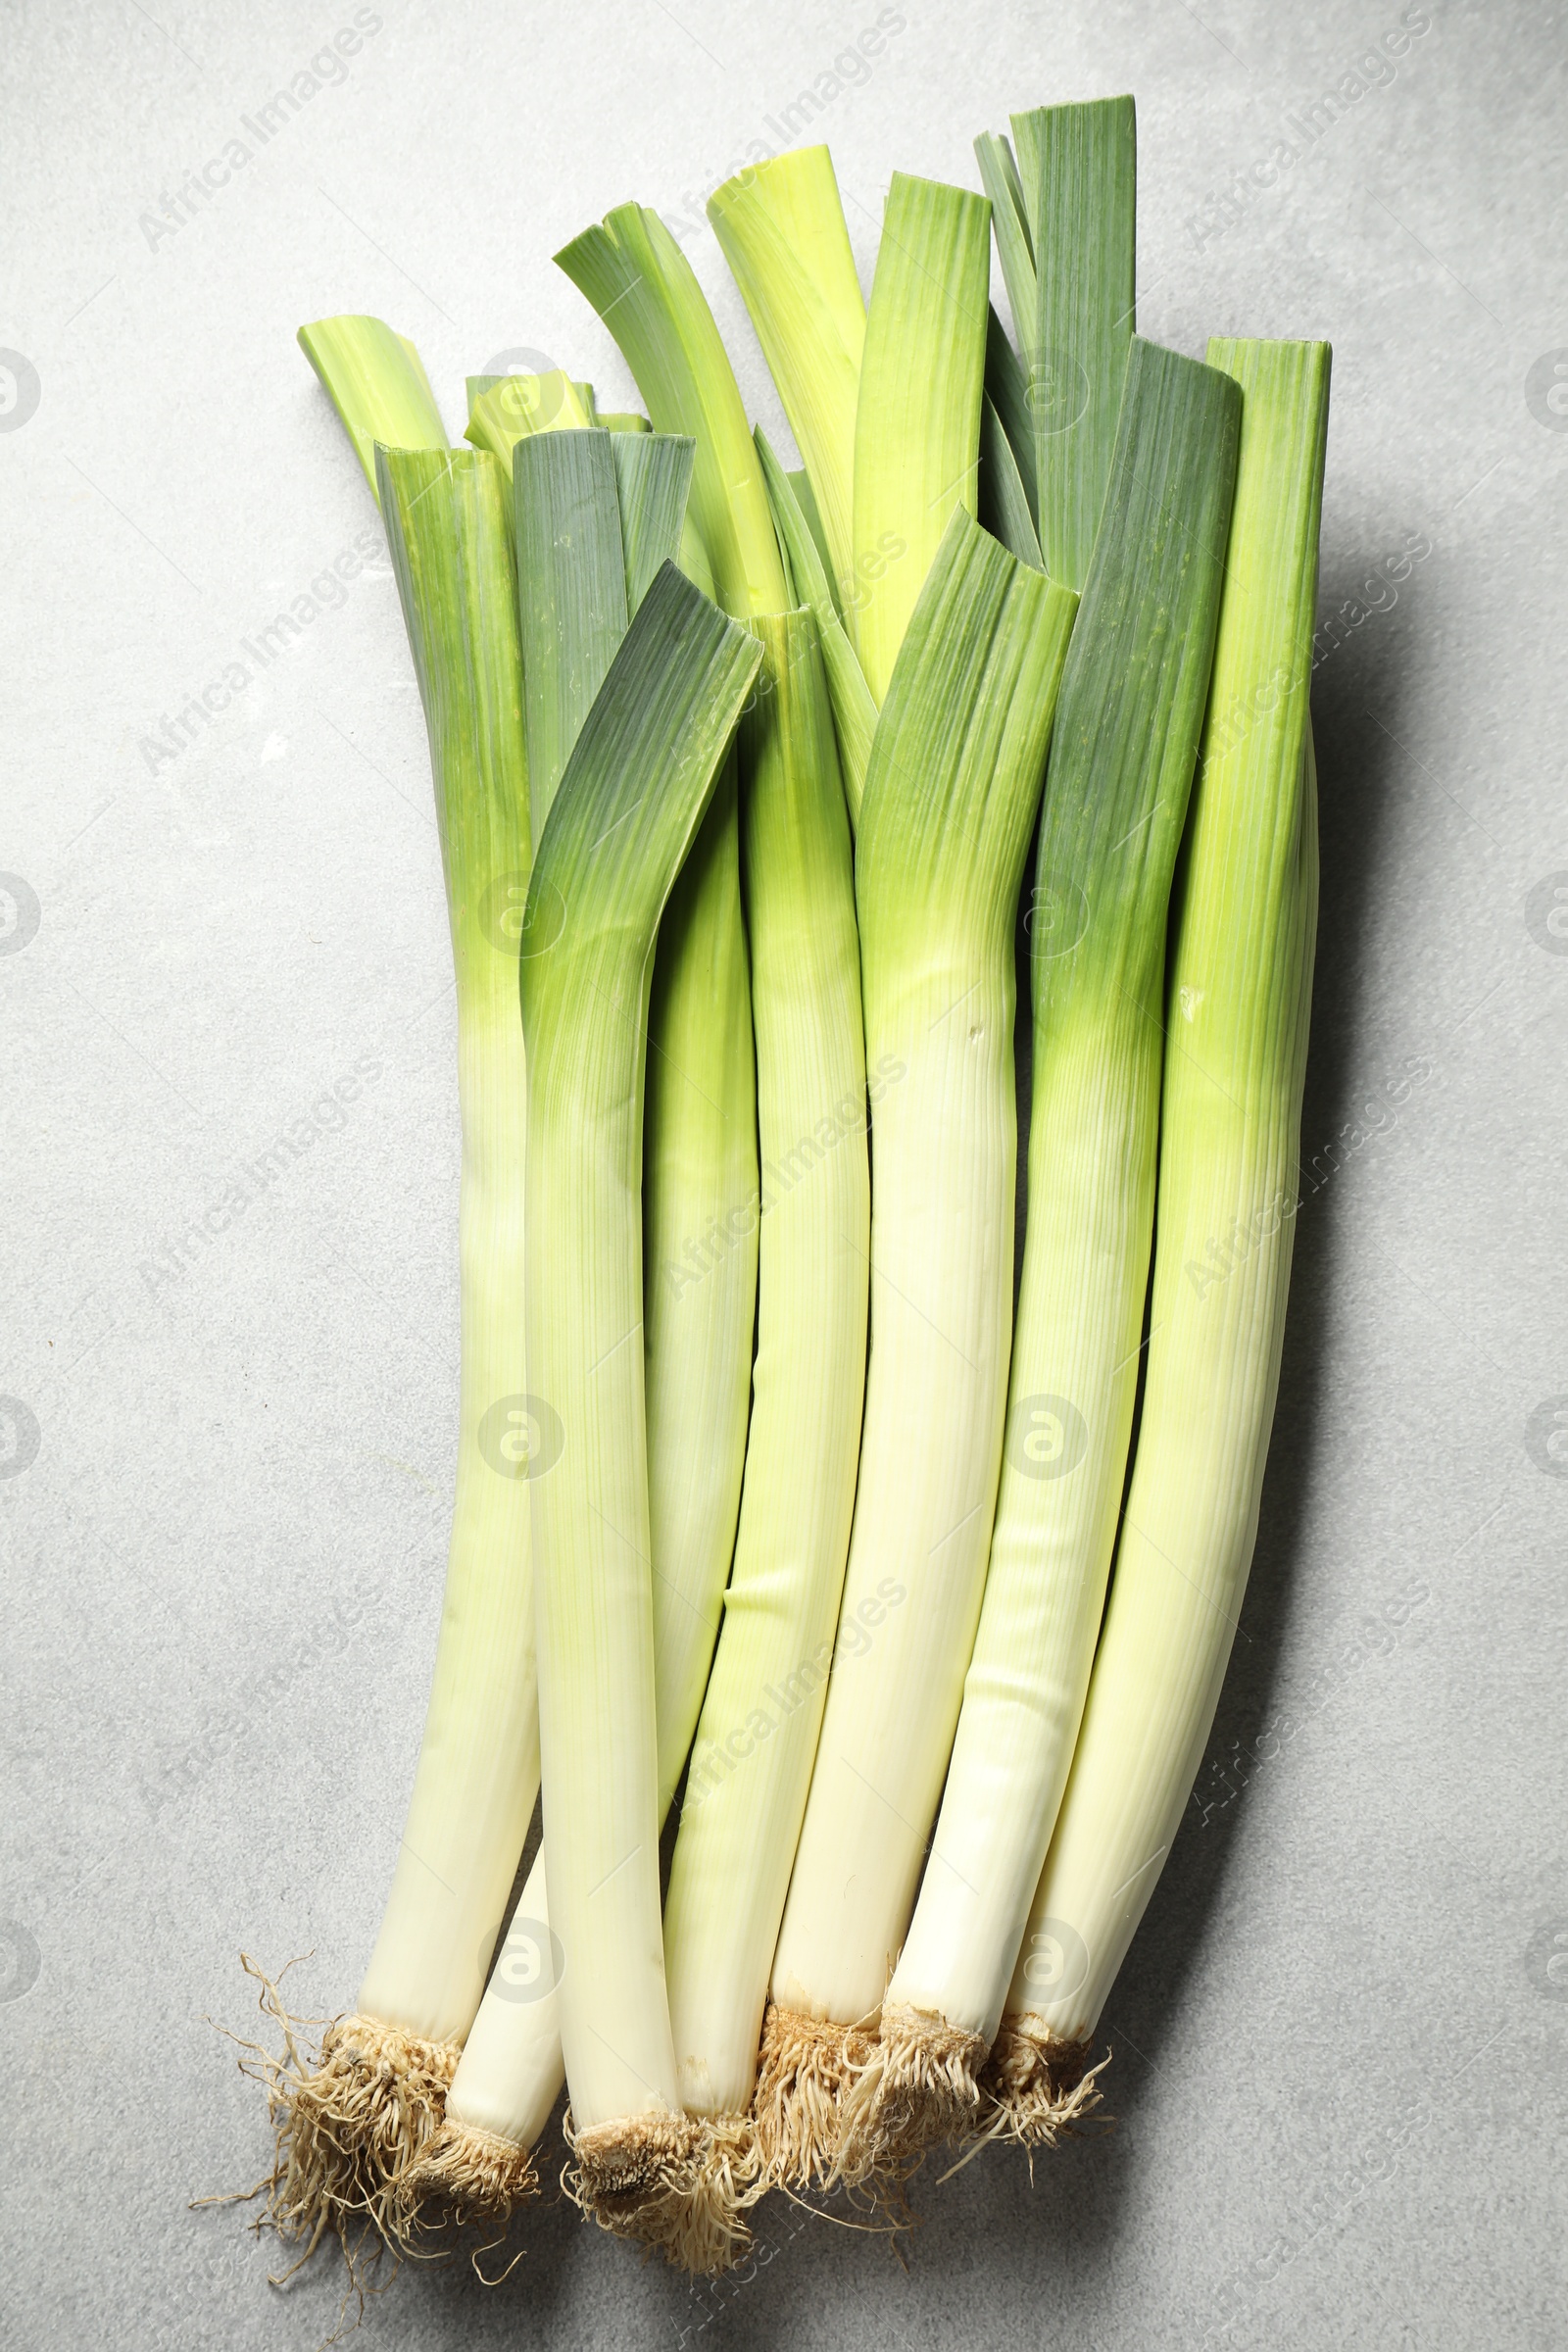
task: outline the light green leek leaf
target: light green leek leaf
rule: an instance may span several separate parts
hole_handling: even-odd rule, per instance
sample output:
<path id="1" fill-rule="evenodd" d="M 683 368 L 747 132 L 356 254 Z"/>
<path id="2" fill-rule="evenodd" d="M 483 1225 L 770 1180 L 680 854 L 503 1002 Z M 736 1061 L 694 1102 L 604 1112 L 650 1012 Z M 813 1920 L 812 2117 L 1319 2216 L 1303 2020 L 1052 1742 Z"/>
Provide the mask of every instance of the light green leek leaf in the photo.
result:
<path id="1" fill-rule="evenodd" d="M 595 421 L 607 430 L 616 433 L 648 433 L 652 429 L 648 418 L 639 412 L 598 412 Z"/>
<path id="2" fill-rule="evenodd" d="M 927 2012 L 988 2043 L 995 2037 L 1075 1743 L 1100 1626 L 1126 1472 L 1153 1223 L 1168 906 L 1208 689 L 1235 476 L 1240 396 L 1226 373 L 1135 339 L 1102 524 L 1062 677 L 1046 787 L 1030 919 L 1033 1068 L 1028 1226 L 1009 1378 L 1008 1426 L 984 1600 L 938 1825 L 914 1918 L 883 2007 L 883 2043 L 897 2040 L 899 2012 Z"/>
<path id="3" fill-rule="evenodd" d="M 511 375 L 489 381 L 489 387 L 472 400 L 465 437 L 476 447 L 486 449 L 500 460 L 509 476 L 513 468 L 513 448 L 522 439 L 553 432 L 587 429 L 594 421 L 577 386 L 560 370 L 537 376 Z"/>
<path id="4" fill-rule="evenodd" d="M 910 1913 L 927 1831 L 942 1788 L 980 1605 L 1001 1453 L 1011 1318 L 1016 1137 L 1013 1054 L 1015 910 L 1076 598 L 1009 555 L 960 510 L 953 515 L 904 640 L 874 739 L 856 853 L 867 1067 L 886 1081 L 872 1113 L 871 1328 L 863 1437 L 842 1623 L 877 1627 L 867 1643 L 840 1643 L 773 1972 L 772 1998 L 781 2009 L 849 2026 L 876 2012 Z"/>
<path id="5" fill-rule="evenodd" d="M 449 442 L 427 377 L 415 346 L 376 318 L 343 315 L 300 327 L 297 338 L 343 422 L 372 491 L 378 497 L 374 449 L 378 441 L 397 448 L 447 448 Z"/>
<path id="6" fill-rule="evenodd" d="M 758 1352 L 738 1539 L 720 1637 L 690 1765 L 665 1911 L 666 1970 L 677 2062 L 687 2109 L 708 2116 L 744 2114 L 750 2106 L 768 1977 L 811 1772 L 837 1621 L 856 1488 L 865 1361 L 869 1214 L 864 1062 L 851 841 L 814 622 L 805 612 L 752 624 L 765 646 L 765 665 L 743 728 L 745 866 L 754 997 L 762 1171 Z"/>
<path id="7" fill-rule="evenodd" d="M 683 524 L 678 561 L 681 568 L 697 587 L 714 603 L 718 601 L 711 565 L 688 506 Z"/>
<path id="8" fill-rule="evenodd" d="M 1037 270 L 1035 313 L 1014 315 L 1026 364 L 1036 445 L 1040 539 L 1049 572 L 1076 589 L 1084 585 L 1108 476 L 1128 353 L 1135 326 L 1136 121 L 1132 97 L 1040 109 L 1011 119 L 1017 163 Z"/>
<path id="9" fill-rule="evenodd" d="M 1329 369 L 1326 344 L 1211 340 L 1207 359 L 1241 385 L 1242 407 L 1237 485 L 1207 713 L 1172 920 L 1153 1276 L 1145 1397 L 1109 1598 L 1069 1780 L 1007 2002 L 1035 2037 L 1076 2041 L 1091 2034 L 1176 1833 L 1210 1729 L 1250 1568 L 1278 1379 L 1295 1215 L 1316 895 L 1316 834 L 1308 710 Z M 1053 1976 L 1047 1949 L 1075 1955 L 1071 1982 Z"/>
<path id="10" fill-rule="evenodd" d="M 829 152 L 823 145 L 784 154 L 746 170 L 715 191 L 707 213 L 745 302 L 814 492 L 827 571 L 836 584 L 853 576 L 855 551 L 853 515 L 856 419 L 866 315 Z"/>
<path id="11" fill-rule="evenodd" d="M 857 414 L 854 483 L 854 569 L 840 596 L 849 631 L 874 703 L 881 704 L 911 612 L 954 512 L 978 513 L 978 459 L 988 306 L 990 204 L 972 192 L 895 172 L 888 197 L 868 314 Z"/>
<path id="12" fill-rule="evenodd" d="M 1028 209 L 1013 151 L 1006 137 L 983 132 L 973 142 L 984 188 L 993 208 L 993 223 L 1004 283 L 1016 329 L 1026 339 L 1032 331 L 1038 301 L 1035 252 Z"/>
<path id="13" fill-rule="evenodd" d="M 983 403 L 980 450 L 979 520 L 1017 558 L 1042 571 L 1045 567 L 1031 507 L 1014 453 L 994 403 L 988 394 Z"/>
<path id="14" fill-rule="evenodd" d="M 836 607 L 837 603 L 837 587 L 834 578 L 832 558 L 808 472 L 803 467 L 789 471 L 787 478 L 816 547 Z"/>
<path id="15" fill-rule="evenodd" d="M 684 534 L 695 446 L 686 437 L 648 434 L 610 436 L 620 511 L 627 618 L 634 613 L 662 562 L 678 558 Z"/>
<path id="16" fill-rule="evenodd" d="M 697 445 L 692 500 L 693 518 L 713 570 L 721 604 L 735 614 L 776 612 L 785 604 L 784 583 L 767 502 L 737 386 L 709 306 L 687 260 L 657 215 L 633 203 L 617 208 L 557 254 L 557 262 L 598 311 L 628 362 L 655 431 L 690 435 Z"/>
<path id="17" fill-rule="evenodd" d="M 835 605 L 821 554 L 787 476 L 760 426 L 755 438 L 771 507 L 801 599 L 812 612 L 830 693 L 845 793 L 852 827 L 857 827 L 877 718 L 876 706 Z"/>
<path id="18" fill-rule="evenodd" d="M 1008 440 L 1033 519 L 1038 514 L 1038 492 L 1033 418 L 1024 369 L 993 306 L 988 314 L 985 387 Z"/>
<path id="19" fill-rule="evenodd" d="M 565 1960 L 560 1986 L 562 2034 L 576 2130 L 681 2109 L 663 1976 L 658 1846 L 659 1805 L 643 1351 L 642 1127 L 648 1002 L 656 929 L 762 655 L 755 640 L 720 614 L 671 564 L 650 587 L 586 719 L 547 820 L 532 877 L 520 971 L 529 1076 L 528 1370 L 531 1388 L 562 1435 L 558 1459 L 532 1482 L 549 1902 Z"/>
<path id="20" fill-rule="evenodd" d="M 391 451 L 376 452 L 380 500 L 426 719 L 457 972 L 459 1096 L 462 1118 L 460 1429 L 457 1493 L 441 1629 L 419 1762 L 390 1896 L 359 2002 L 363 2013 L 431 2040 L 461 2043 L 479 2003 L 490 1937 L 503 1915 L 539 1783 L 532 1592 L 529 1572 L 526 1363 L 523 1316 L 526 1092 L 522 1034 L 516 1011 L 517 945 L 531 856 L 520 674 L 504 477 L 492 459 L 467 451 Z"/>

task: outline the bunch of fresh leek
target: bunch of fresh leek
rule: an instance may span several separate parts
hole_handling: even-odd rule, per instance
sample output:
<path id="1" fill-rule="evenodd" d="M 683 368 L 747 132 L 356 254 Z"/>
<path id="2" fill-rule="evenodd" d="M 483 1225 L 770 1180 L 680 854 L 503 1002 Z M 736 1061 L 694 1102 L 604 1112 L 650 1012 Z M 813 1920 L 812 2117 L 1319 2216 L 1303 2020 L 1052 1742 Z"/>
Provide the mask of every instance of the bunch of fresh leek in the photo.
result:
<path id="1" fill-rule="evenodd" d="M 1281 1348 L 1315 925 L 1316 828 L 1307 698 L 1328 382 L 1327 346 L 1216 341 L 1199 364 L 1134 334 L 1136 133 L 1130 98 L 1037 110 L 976 145 L 986 195 L 895 173 L 867 307 L 825 148 L 748 169 L 709 208 L 804 460 L 792 473 L 749 423 L 710 309 L 658 216 L 626 204 L 557 257 L 615 335 L 648 413 L 608 415 L 567 375 L 469 379 L 468 450 L 452 451 L 413 347 L 368 318 L 301 331 L 382 505 L 430 738 L 457 971 L 464 1152 L 459 1487 L 436 1676 L 393 1892 L 356 2012 L 269 2071 L 279 2147 L 272 2215 L 307 2250 L 324 2230 L 405 2244 L 442 2213 L 505 2219 L 523 2195 L 564 2073 L 569 2189 L 596 2221 L 701 2272 L 731 2263 L 767 2185 L 890 2191 L 936 2141 L 1051 2140 L 1094 2103 L 1094 2029 L 1172 1838 L 1213 1713 L 1254 1534 Z M 1033 1100 L 1025 1248 L 1014 1309 L 1014 922 L 1036 830 L 1029 906 Z M 501 1935 L 543 1759 L 544 1848 Z M 1240 1233 L 1226 1281 L 1193 1286 L 1186 1267 Z M 989 301 L 993 230 L 1019 349 Z M 665 1894 L 660 1831 L 685 1778 Z"/>

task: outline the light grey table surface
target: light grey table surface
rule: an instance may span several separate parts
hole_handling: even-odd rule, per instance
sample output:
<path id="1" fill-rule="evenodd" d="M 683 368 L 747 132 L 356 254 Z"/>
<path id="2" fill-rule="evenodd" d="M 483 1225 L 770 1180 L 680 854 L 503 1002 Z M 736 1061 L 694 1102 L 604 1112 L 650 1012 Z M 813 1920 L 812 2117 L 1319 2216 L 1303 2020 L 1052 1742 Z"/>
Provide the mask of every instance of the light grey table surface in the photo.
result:
<path id="1" fill-rule="evenodd" d="M 370 500 L 292 336 L 302 319 L 368 309 L 416 337 L 452 420 L 466 368 L 529 348 L 630 396 L 608 337 L 549 257 L 574 230 L 633 194 L 671 218 L 714 305 L 756 414 L 783 422 L 700 205 L 728 168 L 803 124 L 831 142 L 864 276 L 893 168 L 977 183 L 970 139 L 1032 103 L 1132 89 L 1140 107 L 1140 326 L 1188 352 L 1213 330 L 1329 336 L 1337 354 L 1323 541 L 1324 654 L 1312 686 L 1323 789 L 1323 908 L 1294 1305 L 1256 1563 L 1200 1792 L 1109 2008 L 1115 2129 L 1035 2166 L 994 2153 L 937 2191 L 904 2271 L 879 2243 L 764 2208 L 760 2263 L 728 2297 L 696 2292 L 545 2202 L 504 2292 L 454 2269 L 403 2276 L 366 2319 L 366 2343 L 594 2345 L 1544 2346 L 1562 2341 L 1568 1935 L 1563 1697 L 1568 1365 L 1562 1158 L 1568 1124 L 1568 864 L 1561 547 L 1568 388 L 1563 12 L 1522 5 L 1044 5 L 507 8 L 497 0 L 185 7 L 10 7 L 5 90 L 0 490 L 6 518 L 0 1026 L 4 1065 L 0 1482 L 5 1566 L 0 2333 L 9 2347 L 313 2347 L 334 2323 L 338 2284 L 324 2262 L 280 2298 L 240 2212 L 185 2208 L 262 2170 L 260 2100 L 206 2019 L 252 2029 L 239 1947 L 295 1972 L 301 2007 L 350 2001 L 389 1876 L 431 1661 L 455 1450 L 457 1128 L 449 955 L 422 731 L 389 568 L 378 554 L 342 594 L 313 584 L 374 524 Z M 242 648 L 303 596 L 316 613 L 264 664 Z"/>

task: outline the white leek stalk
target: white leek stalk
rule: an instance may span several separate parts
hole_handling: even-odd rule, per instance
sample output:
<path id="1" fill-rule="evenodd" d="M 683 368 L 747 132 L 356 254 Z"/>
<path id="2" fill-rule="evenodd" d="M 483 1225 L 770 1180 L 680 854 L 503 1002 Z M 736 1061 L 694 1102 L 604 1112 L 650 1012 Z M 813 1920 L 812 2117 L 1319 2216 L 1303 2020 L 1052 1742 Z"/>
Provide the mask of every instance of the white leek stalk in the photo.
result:
<path id="1" fill-rule="evenodd" d="M 980 1603 L 1000 1461 L 1011 1318 L 1015 1152 L 1012 921 L 1076 598 L 1013 560 L 960 510 L 955 513 L 905 637 L 875 738 L 856 855 L 867 1066 L 900 1070 L 873 1110 L 870 1343 L 863 1440 L 842 1619 L 869 1631 L 855 1656 L 840 1642 L 773 1971 L 756 2112 L 768 2162 L 776 2178 L 809 2180 L 832 2161 L 831 2105 L 860 2045 L 854 2030 L 875 2015 L 907 1921 L 951 1746 Z"/>
<path id="2" fill-rule="evenodd" d="M 1034 1901 L 991 2069 L 1003 2125 L 1027 2140 L 1050 2129 L 1061 2082 L 1077 2068 L 1175 1837 L 1212 1720 L 1250 1563 L 1279 1372 L 1290 1263 L 1316 909 L 1316 819 L 1307 710 L 1329 371 L 1327 345 L 1211 340 L 1206 358 L 1240 382 L 1243 403 L 1237 486 L 1208 711 L 1173 933 L 1147 1390 L 1110 1594 L 1070 1778 Z"/>

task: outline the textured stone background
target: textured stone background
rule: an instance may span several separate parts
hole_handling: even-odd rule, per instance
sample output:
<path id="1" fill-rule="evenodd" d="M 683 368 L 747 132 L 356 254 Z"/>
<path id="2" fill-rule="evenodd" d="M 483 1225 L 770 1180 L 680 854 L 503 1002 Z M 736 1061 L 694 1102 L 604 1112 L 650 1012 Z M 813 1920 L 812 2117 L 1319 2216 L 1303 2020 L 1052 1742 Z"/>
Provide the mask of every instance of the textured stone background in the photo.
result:
<path id="1" fill-rule="evenodd" d="M 176 755 L 163 726 L 373 521 L 368 498 L 292 336 L 301 319 L 364 308 L 415 335 L 454 420 L 466 368 L 525 346 L 628 391 L 606 335 L 548 259 L 570 232 L 634 193 L 682 230 L 759 415 L 784 431 L 700 200 L 879 17 L 876 5 L 509 7 L 496 0 L 85 8 L 17 3 L 5 38 L 5 273 L 0 474 L 7 528 L 0 997 L 4 1062 L 0 1490 L 7 1560 L 0 2064 L 6 2089 L 0 2332 L 15 2347 L 313 2347 L 333 2324 L 338 2290 L 325 2268 L 278 2299 L 237 2214 L 186 2212 L 191 2193 L 249 2182 L 262 2164 L 259 2105 L 203 2016 L 247 2025 L 236 1953 L 302 1954 L 300 2005 L 329 2010 L 353 1994 L 388 1877 L 431 1657 L 455 1442 L 457 1147 L 449 958 L 422 735 L 391 578 L 380 558 Z M 936 2194 L 906 2272 L 876 2243 L 768 2209 L 759 2269 L 726 2298 L 697 2294 L 546 2204 L 504 2294 L 454 2269 L 403 2278 L 367 2320 L 367 2344 L 1293 2346 L 1548 2345 L 1561 2311 L 1568 1926 L 1562 1719 L 1568 1332 L 1562 1231 L 1568 951 L 1561 544 L 1568 385 L 1562 11 L 1525 5 L 1066 4 L 891 9 L 875 65 L 821 107 L 866 276 L 891 169 L 976 181 L 969 140 L 1021 105 L 1132 88 L 1141 108 L 1141 327 L 1194 353 L 1211 329 L 1330 336 L 1336 349 L 1322 605 L 1348 621 L 1313 681 L 1325 817 L 1323 915 L 1305 1145 L 1324 1177 L 1301 1216 L 1291 1333 L 1257 1562 L 1200 1792 L 1110 2006 L 1116 2130 L 1036 2168 L 993 2154 Z M 362 50 L 261 148 L 240 126 L 358 15 Z M 160 199 L 239 137 L 257 149 L 178 229 L 155 235 Z M 1357 98 L 1341 79 L 1402 23 L 1414 36 Z M 1342 112 L 1310 144 L 1281 124 L 1339 90 Z M 1308 149 L 1264 188 L 1248 176 L 1284 135 Z M 1419 544 L 1394 601 L 1368 575 Z"/>

